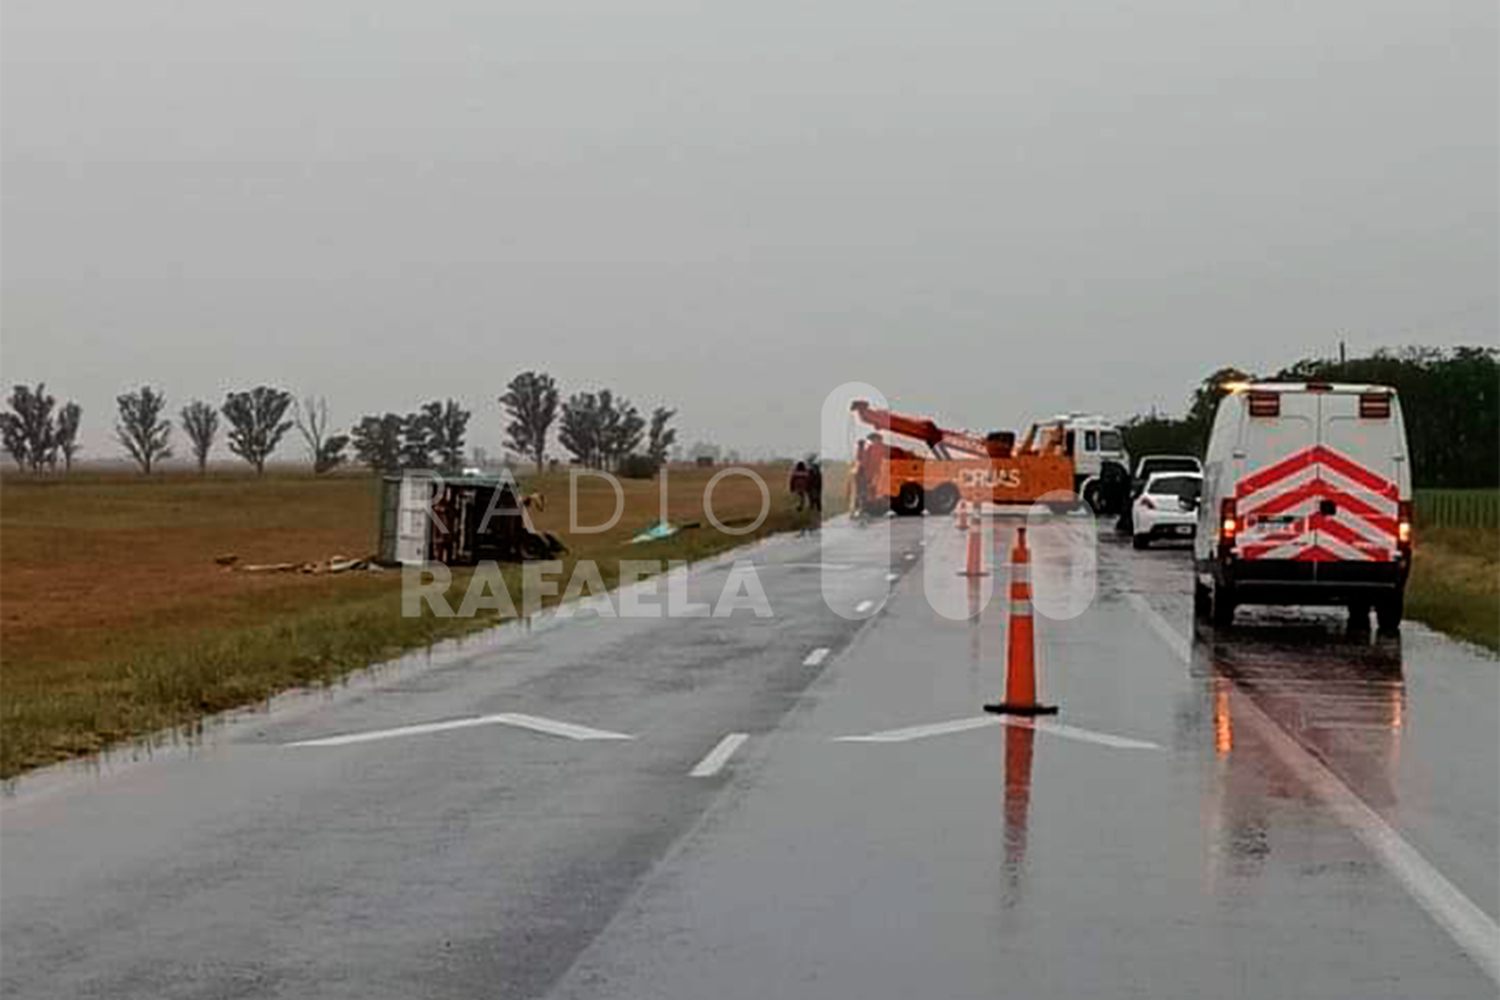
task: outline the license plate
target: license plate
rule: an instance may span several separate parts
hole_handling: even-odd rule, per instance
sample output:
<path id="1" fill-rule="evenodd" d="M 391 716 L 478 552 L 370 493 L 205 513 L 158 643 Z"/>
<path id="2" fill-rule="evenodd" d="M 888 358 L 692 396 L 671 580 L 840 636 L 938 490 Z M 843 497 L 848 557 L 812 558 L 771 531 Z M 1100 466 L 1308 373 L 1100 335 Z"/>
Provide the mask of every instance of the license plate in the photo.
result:
<path id="1" fill-rule="evenodd" d="M 1174 528 L 1176 534 L 1181 535 L 1189 535 L 1193 533 L 1193 526 L 1189 525 L 1179 525 Z"/>

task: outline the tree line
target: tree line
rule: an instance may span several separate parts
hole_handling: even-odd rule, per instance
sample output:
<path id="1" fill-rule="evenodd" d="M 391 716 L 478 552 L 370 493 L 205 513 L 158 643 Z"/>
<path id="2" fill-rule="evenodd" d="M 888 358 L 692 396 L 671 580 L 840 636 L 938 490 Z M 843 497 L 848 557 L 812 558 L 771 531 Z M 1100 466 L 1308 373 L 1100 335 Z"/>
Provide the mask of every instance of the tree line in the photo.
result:
<path id="1" fill-rule="evenodd" d="M 1318 381 L 1390 385 L 1399 393 L 1410 450 L 1414 485 L 1421 488 L 1493 488 L 1500 485 L 1500 351 L 1486 347 L 1461 347 L 1449 350 L 1429 347 L 1407 347 L 1349 359 L 1317 358 L 1301 360 L 1266 377 L 1229 367 L 1212 372 L 1193 390 L 1185 416 L 1138 415 L 1121 426 L 1131 456 L 1166 453 L 1204 454 L 1214 415 L 1227 383 L 1246 381 Z"/>
<path id="2" fill-rule="evenodd" d="M 431 401 L 406 414 L 391 412 L 364 416 L 346 433 L 334 433 L 327 398 L 312 395 L 298 401 L 286 390 L 264 385 L 228 393 L 219 408 L 195 398 L 180 409 L 178 423 L 200 472 L 206 472 L 208 460 L 223 430 L 225 446 L 259 473 L 294 427 L 304 441 L 315 474 L 331 472 L 352 460 L 380 473 L 426 468 L 456 473 L 464 466 L 466 435 L 472 412 L 453 399 Z M 528 370 L 514 377 L 497 400 L 509 418 L 505 444 L 544 469 L 553 433 L 577 463 L 630 475 L 652 475 L 666 460 L 677 438 L 670 424 L 677 411 L 659 405 L 646 417 L 633 403 L 608 389 L 576 392 L 564 401 L 553 376 Z M 54 471 L 60 459 L 68 472 L 77 453 L 82 410 L 74 401 L 62 405 L 41 384 L 15 386 L 0 417 L 0 443 L 24 472 Z M 173 456 L 173 426 L 165 394 L 148 385 L 118 395 L 115 438 L 143 475 L 149 475 L 159 463 Z"/>

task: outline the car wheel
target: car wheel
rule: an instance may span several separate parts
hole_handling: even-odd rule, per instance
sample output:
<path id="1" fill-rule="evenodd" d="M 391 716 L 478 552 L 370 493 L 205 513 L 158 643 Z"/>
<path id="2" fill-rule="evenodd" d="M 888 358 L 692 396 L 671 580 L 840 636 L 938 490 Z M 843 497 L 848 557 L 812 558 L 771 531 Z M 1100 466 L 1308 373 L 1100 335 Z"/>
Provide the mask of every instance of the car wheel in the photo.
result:
<path id="1" fill-rule="evenodd" d="M 931 514 L 941 516 L 951 513 L 955 509 L 960 498 L 959 490 L 954 483 L 943 483 L 935 488 L 927 504 L 928 509 Z"/>
<path id="2" fill-rule="evenodd" d="M 921 513 L 925 505 L 924 492 L 921 486 L 915 483 L 907 483 L 902 485 L 895 501 L 894 508 L 897 513 L 904 516 L 915 516 Z"/>
<path id="3" fill-rule="evenodd" d="M 1132 536 L 1133 548 L 1137 550 L 1144 550 L 1148 548 L 1150 541 L 1149 535 L 1137 533 Z"/>
<path id="4" fill-rule="evenodd" d="M 1385 635 L 1393 635 L 1399 632 L 1399 628 L 1404 614 L 1404 591 L 1398 590 L 1392 595 L 1376 603 L 1375 608 L 1379 632 Z"/>

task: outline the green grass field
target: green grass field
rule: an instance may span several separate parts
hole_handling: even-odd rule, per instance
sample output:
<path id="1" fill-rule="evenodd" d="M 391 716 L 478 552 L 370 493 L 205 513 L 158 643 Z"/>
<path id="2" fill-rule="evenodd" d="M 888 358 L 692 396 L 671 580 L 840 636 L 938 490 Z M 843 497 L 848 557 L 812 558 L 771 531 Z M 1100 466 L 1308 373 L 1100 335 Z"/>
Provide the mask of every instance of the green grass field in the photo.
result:
<path id="1" fill-rule="evenodd" d="M 1429 528 L 1419 532 L 1411 577 L 1408 584 L 1406 609 L 1407 617 L 1500 652 L 1500 532 L 1492 528 Z"/>

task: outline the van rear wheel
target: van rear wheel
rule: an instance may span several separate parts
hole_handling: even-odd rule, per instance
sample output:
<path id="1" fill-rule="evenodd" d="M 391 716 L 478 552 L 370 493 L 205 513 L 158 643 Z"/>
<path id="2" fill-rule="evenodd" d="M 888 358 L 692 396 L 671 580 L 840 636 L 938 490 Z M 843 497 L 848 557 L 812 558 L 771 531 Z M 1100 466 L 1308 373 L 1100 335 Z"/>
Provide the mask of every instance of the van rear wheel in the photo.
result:
<path id="1" fill-rule="evenodd" d="M 1404 591 L 1398 589 L 1394 594 L 1377 602 L 1375 608 L 1379 632 L 1386 635 L 1393 635 L 1399 632 L 1400 624 L 1404 615 Z"/>
<path id="2" fill-rule="evenodd" d="M 1216 584 L 1212 590 L 1211 611 L 1212 622 L 1215 627 L 1226 628 L 1232 624 L 1235 610 L 1235 600 L 1233 590 L 1228 586 Z"/>

